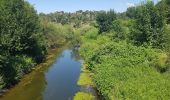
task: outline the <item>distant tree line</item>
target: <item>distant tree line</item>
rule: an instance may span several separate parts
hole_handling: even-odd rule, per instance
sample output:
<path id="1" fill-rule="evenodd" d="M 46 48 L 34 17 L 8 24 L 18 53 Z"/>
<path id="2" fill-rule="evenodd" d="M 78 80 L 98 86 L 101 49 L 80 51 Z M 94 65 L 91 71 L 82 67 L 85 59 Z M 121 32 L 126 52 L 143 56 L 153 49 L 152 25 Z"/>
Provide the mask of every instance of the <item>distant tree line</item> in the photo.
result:
<path id="1" fill-rule="evenodd" d="M 73 13 L 61 11 L 59 13 L 58 11 L 53 13 L 47 14 L 40 13 L 40 16 L 44 16 L 44 17 L 46 16 L 51 22 L 60 23 L 63 25 L 68 24 L 70 24 L 75 27 L 79 27 L 85 24 L 93 23 L 95 21 L 97 14 L 98 13 L 101 11 L 87 11 L 89 10 L 85 11 L 79 10 L 80 11 L 73 12 Z"/>

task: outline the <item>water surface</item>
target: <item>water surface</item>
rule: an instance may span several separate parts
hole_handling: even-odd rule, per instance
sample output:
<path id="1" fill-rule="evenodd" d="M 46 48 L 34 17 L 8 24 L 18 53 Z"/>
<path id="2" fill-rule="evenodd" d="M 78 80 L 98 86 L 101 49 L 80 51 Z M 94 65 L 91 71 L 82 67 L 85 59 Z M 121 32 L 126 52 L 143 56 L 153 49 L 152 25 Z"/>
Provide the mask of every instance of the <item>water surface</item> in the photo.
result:
<path id="1" fill-rule="evenodd" d="M 20 83 L 13 88 L 1 98 L 0 99 L 1 100 L 72 100 L 72 99 L 75 94 L 75 93 L 79 91 L 80 87 L 76 84 L 80 74 L 81 65 L 81 61 L 78 56 L 73 50 L 69 49 L 65 49 L 61 51 L 63 52 L 58 52 L 56 59 L 52 65 L 50 66 L 43 66 L 38 68 L 28 75 L 27 75 L 22 79 Z"/>

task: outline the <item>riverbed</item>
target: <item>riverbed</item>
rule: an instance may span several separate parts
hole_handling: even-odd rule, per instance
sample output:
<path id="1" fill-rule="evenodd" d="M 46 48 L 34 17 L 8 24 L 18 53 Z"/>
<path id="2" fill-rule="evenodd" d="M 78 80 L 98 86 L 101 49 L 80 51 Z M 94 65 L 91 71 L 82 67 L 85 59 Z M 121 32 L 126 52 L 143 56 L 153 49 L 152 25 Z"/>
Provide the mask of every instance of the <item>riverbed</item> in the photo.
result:
<path id="1" fill-rule="evenodd" d="M 69 48 L 65 48 L 58 51 L 55 58 L 55 59 L 53 63 L 49 65 L 48 63 L 44 63 L 43 65 L 39 66 L 38 66 L 29 74 L 24 77 L 19 84 L 18 84 L 12 88 L 6 93 L 5 93 L 3 97 L 0 98 L 0 100 L 72 100 L 74 95 L 80 90 L 80 88 L 77 84 L 77 79 L 78 81 L 81 70 L 81 67 L 82 61 L 78 55 L 75 51 Z"/>

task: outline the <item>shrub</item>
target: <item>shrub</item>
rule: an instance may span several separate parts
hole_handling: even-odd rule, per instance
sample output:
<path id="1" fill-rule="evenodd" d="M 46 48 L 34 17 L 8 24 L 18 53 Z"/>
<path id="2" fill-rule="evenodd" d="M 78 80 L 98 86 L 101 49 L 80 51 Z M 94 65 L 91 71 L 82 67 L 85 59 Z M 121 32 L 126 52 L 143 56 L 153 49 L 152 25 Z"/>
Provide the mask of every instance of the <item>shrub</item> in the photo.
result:
<path id="1" fill-rule="evenodd" d="M 150 99 L 169 99 L 170 85 L 168 85 L 169 80 L 166 80 L 166 77 L 160 73 L 163 68 L 167 65 L 167 61 L 166 63 L 167 58 L 165 54 L 160 50 L 158 50 L 150 48 L 140 47 L 134 46 L 125 42 L 118 42 L 120 43 L 112 42 L 107 42 L 104 44 L 100 45 L 98 44 L 95 49 L 90 48 L 91 47 L 86 47 L 87 51 L 89 49 L 94 52 L 89 54 L 85 54 L 86 62 L 89 66 L 87 67 L 94 72 L 93 79 L 97 87 L 97 88 L 101 94 L 106 100 L 125 99 L 139 99 L 143 100 Z M 83 53 L 87 53 L 89 52 L 80 52 Z"/>
<path id="2" fill-rule="evenodd" d="M 21 55 L 16 55 L 18 56 L 10 56 L 10 58 L 6 57 L 4 57 L 4 59 L 6 63 L 3 62 L 2 64 L 3 67 L 0 68 L 1 69 L 0 71 L 1 75 L 0 73 L 1 81 L 0 80 L 1 84 L 3 84 L 2 87 L 8 87 L 15 84 L 17 82 L 21 79 L 24 74 L 29 73 L 34 65 L 34 62 L 31 57 L 29 57 Z"/>
<path id="3" fill-rule="evenodd" d="M 85 37 L 89 39 L 97 39 L 98 33 L 98 29 L 97 29 L 93 27 L 85 33 Z"/>

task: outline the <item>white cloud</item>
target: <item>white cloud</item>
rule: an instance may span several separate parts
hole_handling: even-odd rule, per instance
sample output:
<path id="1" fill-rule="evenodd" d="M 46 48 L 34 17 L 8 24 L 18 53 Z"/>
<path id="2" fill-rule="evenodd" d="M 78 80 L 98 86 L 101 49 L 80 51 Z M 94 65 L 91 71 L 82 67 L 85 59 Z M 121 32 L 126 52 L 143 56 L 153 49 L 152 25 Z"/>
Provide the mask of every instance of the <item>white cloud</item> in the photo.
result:
<path id="1" fill-rule="evenodd" d="M 130 7 L 134 7 L 136 5 L 133 3 L 127 3 L 127 6 Z"/>

